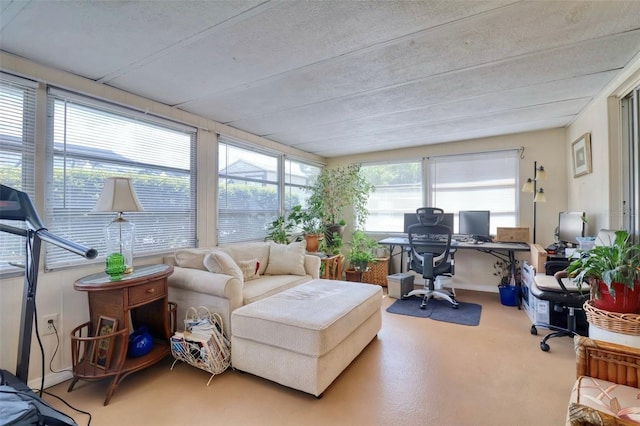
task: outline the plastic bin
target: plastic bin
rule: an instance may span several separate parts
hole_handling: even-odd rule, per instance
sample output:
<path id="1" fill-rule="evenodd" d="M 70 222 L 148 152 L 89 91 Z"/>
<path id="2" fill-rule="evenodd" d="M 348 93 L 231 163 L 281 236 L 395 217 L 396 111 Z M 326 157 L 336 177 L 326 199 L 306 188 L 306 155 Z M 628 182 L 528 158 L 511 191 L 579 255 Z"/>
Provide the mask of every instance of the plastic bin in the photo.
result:
<path id="1" fill-rule="evenodd" d="M 510 285 L 503 286 L 499 286 L 500 300 L 502 305 L 509 306 L 517 306 L 518 303 L 517 298 L 517 287 Z"/>
<path id="2" fill-rule="evenodd" d="M 402 299 L 404 295 L 408 293 L 414 289 L 414 275 L 410 273 L 398 273 L 387 276 L 387 280 L 388 296 L 392 298 L 398 299 Z"/>

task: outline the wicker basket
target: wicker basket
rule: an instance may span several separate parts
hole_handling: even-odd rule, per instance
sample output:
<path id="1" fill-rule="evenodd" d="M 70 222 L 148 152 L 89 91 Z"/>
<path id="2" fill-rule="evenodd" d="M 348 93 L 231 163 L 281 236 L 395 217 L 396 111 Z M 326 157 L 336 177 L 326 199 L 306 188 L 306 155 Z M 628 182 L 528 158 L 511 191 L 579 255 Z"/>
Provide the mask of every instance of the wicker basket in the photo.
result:
<path id="1" fill-rule="evenodd" d="M 369 270 L 363 274 L 362 282 L 366 283 L 375 284 L 383 286 L 387 286 L 388 267 L 389 257 L 383 258 L 376 258 L 376 263 L 369 263 Z"/>
<path id="2" fill-rule="evenodd" d="M 583 306 L 588 322 L 597 327 L 606 330 L 623 334 L 632 335 L 636 336 L 640 335 L 640 315 L 631 313 L 619 313 L 606 311 L 595 307 L 592 300 L 587 300 Z"/>

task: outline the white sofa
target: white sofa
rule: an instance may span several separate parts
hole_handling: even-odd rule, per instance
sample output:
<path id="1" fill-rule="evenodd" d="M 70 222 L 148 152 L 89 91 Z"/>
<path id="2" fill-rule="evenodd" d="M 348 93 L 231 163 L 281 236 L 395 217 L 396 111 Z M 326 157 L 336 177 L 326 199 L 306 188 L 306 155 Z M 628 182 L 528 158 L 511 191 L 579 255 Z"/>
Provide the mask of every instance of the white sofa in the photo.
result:
<path id="1" fill-rule="evenodd" d="M 230 318 L 232 311 L 240 307 L 319 277 L 320 257 L 305 254 L 304 242 L 282 245 L 271 242 L 253 242 L 249 243 L 237 243 L 210 248 L 179 249 L 173 255 L 164 257 L 164 263 L 174 265 L 174 272 L 168 279 L 168 293 L 170 301 L 177 303 L 177 327 L 181 330 L 188 307 L 206 306 L 210 311 L 221 315 L 225 331 L 228 336 L 232 335 Z M 229 257 L 233 260 L 234 265 L 224 264 Z"/>

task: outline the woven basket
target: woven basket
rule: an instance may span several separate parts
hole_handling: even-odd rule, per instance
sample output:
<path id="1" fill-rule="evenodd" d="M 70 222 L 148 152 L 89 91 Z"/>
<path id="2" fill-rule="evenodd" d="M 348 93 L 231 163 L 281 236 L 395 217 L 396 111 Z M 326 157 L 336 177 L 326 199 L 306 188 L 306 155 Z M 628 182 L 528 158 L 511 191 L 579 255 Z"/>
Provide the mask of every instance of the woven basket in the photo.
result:
<path id="1" fill-rule="evenodd" d="M 588 322 L 593 325 L 602 329 L 623 334 L 632 335 L 640 335 L 640 315 L 631 313 L 619 313 L 606 311 L 595 307 L 592 300 L 587 300 L 583 306 Z"/>
<path id="2" fill-rule="evenodd" d="M 383 258 L 376 258 L 376 263 L 369 263 L 369 270 L 363 274 L 362 282 L 366 283 L 375 284 L 383 286 L 387 286 L 387 277 L 389 274 L 388 269 L 388 265 L 389 257 Z"/>

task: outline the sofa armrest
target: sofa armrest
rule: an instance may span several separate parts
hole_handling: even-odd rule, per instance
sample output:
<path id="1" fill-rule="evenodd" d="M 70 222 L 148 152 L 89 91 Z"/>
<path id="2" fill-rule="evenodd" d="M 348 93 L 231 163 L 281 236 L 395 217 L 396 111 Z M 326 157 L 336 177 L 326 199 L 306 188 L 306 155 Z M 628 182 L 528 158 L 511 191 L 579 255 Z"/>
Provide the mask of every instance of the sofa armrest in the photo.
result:
<path id="1" fill-rule="evenodd" d="M 305 271 L 314 279 L 319 279 L 319 274 L 321 262 L 320 258 L 318 256 L 310 255 L 305 255 L 304 260 L 304 265 Z"/>
<path id="2" fill-rule="evenodd" d="M 601 341 L 582 336 L 575 336 L 574 341 L 576 353 L 576 377 L 586 376 L 632 387 L 640 387 L 640 348 L 635 348 L 609 342 Z"/>
<path id="3" fill-rule="evenodd" d="M 169 286 L 206 294 L 230 300 L 233 306 L 242 306 L 242 289 L 243 283 L 235 277 L 223 274 L 218 274 L 196 269 L 178 267 L 174 267 L 174 273 L 168 279 Z"/>

